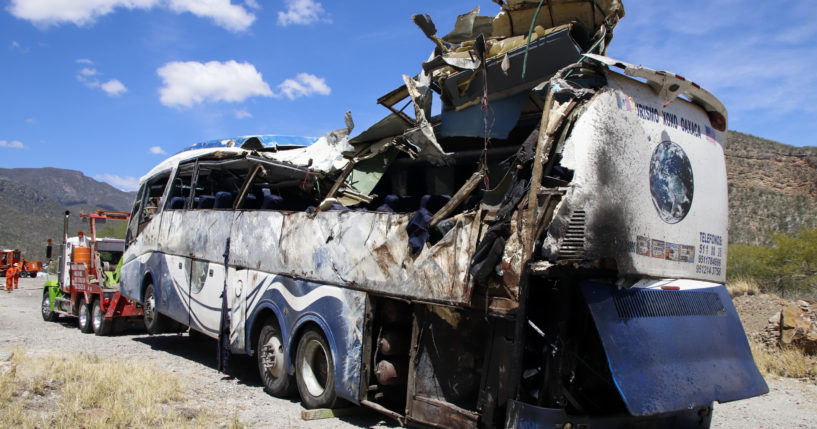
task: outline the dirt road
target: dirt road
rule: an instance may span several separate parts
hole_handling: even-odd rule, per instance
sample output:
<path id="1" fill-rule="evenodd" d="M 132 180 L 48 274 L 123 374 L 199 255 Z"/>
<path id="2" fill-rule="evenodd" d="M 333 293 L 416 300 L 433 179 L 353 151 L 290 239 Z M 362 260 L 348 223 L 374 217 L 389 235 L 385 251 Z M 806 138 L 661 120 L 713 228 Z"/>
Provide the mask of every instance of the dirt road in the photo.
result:
<path id="1" fill-rule="evenodd" d="M 236 414 L 241 422 L 251 427 L 278 428 L 319 428 L 324 429 L 370 427 L 397 427 L 396 422 L 367 409 L 361 409 L 360 414 L 350 417 L 312 421 L 303 421 L 300 414 L 303 409 L 296 397 L 288 400 L 273 398 L 264 392 L 258 376 L 254 360 L 244 357 L 235 357 L 231 364 L 235 377 L 228 377 L 216 371 L 216 341 L 192 340 L 185 335 L 171 334 L 152 336 L 140 331 L 131 331 L 121 335 L 109 337 L 97 337 L 92 334 L 82 334 L 77 328 L 74 319 L 52 324 L 42 321 L 39 308 L 44 278 L 35 279 L 20 279 L 20 289 L 10 293 L 0 291 L 0 351 L 6 351 L 16 346 L 24 346 L 30 354 L 48 353 L 54 351 L 60 353 L 88 353 L 103 357 L 132 358 L 151 360 L 159 363 L 165 370 L 180 375 L 189 382 L 191 399 L 199 406 L 230 417 Z M 792 380 L 770 380 L 771 393 L 763 397 L 729 404 L 716 405 L 713 427 L 738 429 L 781 427 L 817 427 L 817 387 Z"/>

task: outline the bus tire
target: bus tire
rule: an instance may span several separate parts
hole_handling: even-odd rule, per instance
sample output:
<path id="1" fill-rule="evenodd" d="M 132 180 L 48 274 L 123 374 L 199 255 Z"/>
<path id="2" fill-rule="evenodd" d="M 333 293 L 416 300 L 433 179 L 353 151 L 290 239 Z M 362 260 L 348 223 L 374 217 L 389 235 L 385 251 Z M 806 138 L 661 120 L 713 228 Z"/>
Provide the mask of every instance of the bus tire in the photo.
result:
<path id="1" fill-rule="evenodd" d="M 296 387 L 295 381 L 291 375 L 287 373 L 284 366 L 285 360 L 285 353 L 283 340 L 281 332 L 277 325 L 271 321 L 266 321 L 260 332 L 257 343 L 256 359 L 260 376 L 268 393 L 277 397 L 288 397 L 293 395 Z"/>
<path id="2" fill-rule="evenodd" d="M 50 294 L 49 289 L 44 289 L 41 309 L 42 315 L 43 320 L 47 322 L 52 322 L 57 320 L 58 316 L 56 312 L 52 311 L 52 306 Z"/>
<path id="3" fill-rule="evenodd" d="M 336 404 L 337 398 L 334 386 L 335 382 L 333 357 L 328 343 L 321 332 L 311 327 L 304 333 L 298 344 L 296 359 L 296 380 L 303 406 L 308 409 L 325 408 L 333 408 Z"/>
<path id="4" fill-rule="evenodd" d="M 153 282 L 150 282 L 146 287 L 144 295 L 144 322 L 147 332 L 152 335 L 166 332 L 168 324 L 168 319 L 156 310 L 156 302 Z"/>
<path id="5" fill-rule="evenodd" d="M 98 336 L 105 336 L 110 334 L 112 321 L 107 319 L 105 319 L 105 315 L 101 308 L 101 304 L 99 299 L 95 299 L 92 307 L 91 314 L 91 322 L 94 334 Z"/>
<path id="6" fill-rule="evenodd" d="M 90 307 L 86 301 L 82 298 L 79 310 L 78 321 L 78 327 L 82 333 L 92 333 L 91 311 Z"/>

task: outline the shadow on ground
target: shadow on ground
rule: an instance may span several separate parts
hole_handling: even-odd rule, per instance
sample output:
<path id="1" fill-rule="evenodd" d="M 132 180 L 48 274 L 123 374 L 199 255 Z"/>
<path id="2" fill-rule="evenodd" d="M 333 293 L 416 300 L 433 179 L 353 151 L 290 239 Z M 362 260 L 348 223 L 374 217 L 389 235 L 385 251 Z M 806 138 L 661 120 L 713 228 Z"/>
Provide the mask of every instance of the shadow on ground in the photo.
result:
<path id="1" fill-rule="evenodd" d="M 167 334 L 150 336 L 143 333 L 132 338 L 132 340 L 146 344 L 154 350 L 172 354 L 198 363 L 213 369 L 217 369 L 217 340 L 197 335 L 191 336 L 187 334 Z M 251 387 L 263 388 L 263 384 L 258 373 L 256 359 L 245 355 L 232 355 L 230 359 L 229 374 L 223 374 L 224 378 L 235 377 L 239 384 Z M 401 427 L 396 421 L 365 407 L 361 407 L 352 414 L 336 418 L 352 425 L 371 428 L 376 427 L 380 428 Z M 299 405 L 300 400 L 296 394 L 293 398 L 278 398 Z M 353 407 L 354 405 L 345 402 L 341 407 Z"/>

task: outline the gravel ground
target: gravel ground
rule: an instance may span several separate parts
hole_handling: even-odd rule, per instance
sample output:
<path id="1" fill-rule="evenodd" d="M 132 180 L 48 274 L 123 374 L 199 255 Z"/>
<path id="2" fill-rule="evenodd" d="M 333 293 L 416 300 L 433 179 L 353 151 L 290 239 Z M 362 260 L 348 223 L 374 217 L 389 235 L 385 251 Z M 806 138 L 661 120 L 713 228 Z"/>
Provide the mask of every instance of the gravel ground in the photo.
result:
<path id="1" fill-rule="evenodd" d="M 44 279 L 20 279 L 20 289 L 10 293 L 0 291 L 0 351 L 7 351 L 16 346 L 24 346 L 32 354 L 53 352 L 66 353 L 87 352 L 103 357 L 150 359 L 169 372 L 185 376 L 190 386 L 190 407 L 199 407 L 212 410 L 228 418 L 237 413 L 239 420 L 250 427 L 279 428 L 319 428 L 323 429 L 373 427 L 383 428 L 397 427 L 396 422 L 363 407 L 354 416 L 305 422 L 301 417 L 302 408 L 297 398 L 286 400 L 272 397 L 264 392 L 253 359 L 235 356 L 231 364 L 235 377 L 229 377 L 216 371 L 216 341 L 192 340 L 185 335 L 170 334 L 151 336 L 137 330 L 110 337 L 97 337 L 92 334 L 82 334 L 76 327 L 76 322 L 70 318 L 56 324 L 42 321 L 39 307 Z M 817 428 L 817 386 L 792 379 L 769 379 L 770 393 L 761 397 L 725 404 L 716 404 L 713 424 L 713 428 L 738 429 L 783 427 L 790 428 Z"/>
<path id="2" fill-rule="evenodd" d="M 20 288 L 10 293 L 0 290 L 0 351 L 7 351 L 16 346 L 24 346 L 30 354 L 87 352 L 102 357 L 129 358 L 152 360 L 166 371 L 183 376 L 190 387 L 190 399 L 188 407 L 207 409 L 224 416 L 228 421 L 237 413 L 239 420 L 250 427 L 277 428 L 305 428 L 338 429 L 368 427 L 398 427 L 397 422 L 366 408 L 360 408 L 353 416 L 320 420 L 305 421 L 301 419 L 302 406 L 297 398 L 287 399 L 275 398 L 264 392 L 257 370 L 255 360 L 244 356 L 234 356 L 231 362 L 231 369 L 235 377 L 230 377 L 216 371 L 216 340 L 192 339 L 186 335 L 172 334 L 149 336 L 142 330 L 131 330 L 122 335 L 103 337 L 81 333 L 76 326 L 76 319 L 65 318 L 56 323 L 43 322 L 40 307 L 44 277 L 34 279 L 20 279 Z"/>

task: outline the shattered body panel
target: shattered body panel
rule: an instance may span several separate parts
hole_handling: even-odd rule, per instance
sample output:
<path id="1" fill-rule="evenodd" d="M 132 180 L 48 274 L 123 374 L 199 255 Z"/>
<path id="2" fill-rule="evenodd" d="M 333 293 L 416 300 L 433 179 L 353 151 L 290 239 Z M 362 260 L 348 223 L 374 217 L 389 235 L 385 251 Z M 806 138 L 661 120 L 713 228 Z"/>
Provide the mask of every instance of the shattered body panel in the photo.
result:
<path id="1" fill-rule="evenodd" d="M 469 303 L 472 284 L 466 277 L 479 226 L 472 217 L 463 217 L 437 244 L 424 248 L 417 256 L 412 256 L 405 244 L 407 240 L 405 228 L 411 216 L 391 213 L 364 213 L 348 211 L 330 211 L 315 214 L 275 212 L 238 212 L 233 227 L 234 247 L 230 256 L 235 264 L 267 272 L 284 274 L 296 278 L 311 279 L 377 293 L 385 293 L 401 297 L 461 304 Z M 268 231 L 263 235 L 252 233 L 260 230 Z"/>

